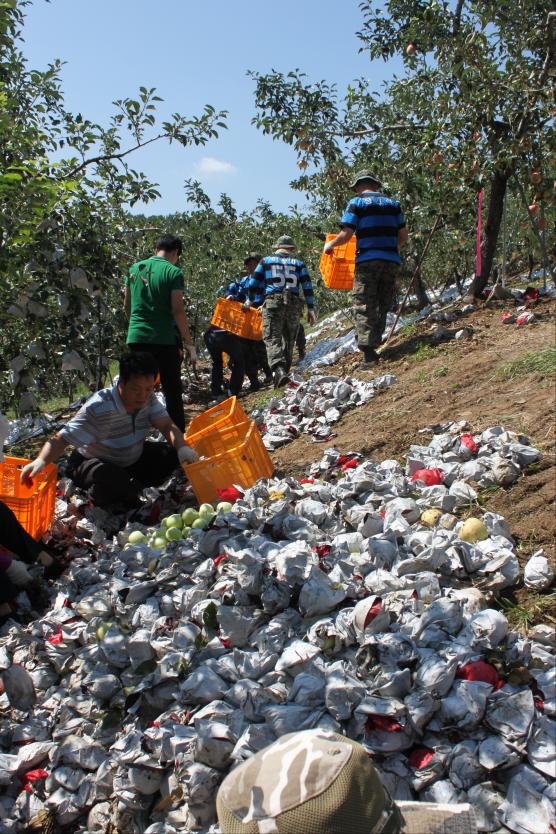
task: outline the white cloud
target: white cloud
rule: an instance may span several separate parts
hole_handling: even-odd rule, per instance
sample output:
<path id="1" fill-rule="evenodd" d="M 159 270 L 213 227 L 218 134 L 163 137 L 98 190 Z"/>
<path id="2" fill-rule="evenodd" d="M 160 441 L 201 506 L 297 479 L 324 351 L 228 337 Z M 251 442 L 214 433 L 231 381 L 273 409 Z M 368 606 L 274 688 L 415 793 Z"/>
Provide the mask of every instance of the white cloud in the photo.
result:
<path id="1" fill-rule="evenodd" d="M 208 156 L 204 156 L 195 166 L 195 173 L 206 176 L 228 174 L 234 174 L 237 172 L 237 168 L 229 162 L 221 160 Z"/>

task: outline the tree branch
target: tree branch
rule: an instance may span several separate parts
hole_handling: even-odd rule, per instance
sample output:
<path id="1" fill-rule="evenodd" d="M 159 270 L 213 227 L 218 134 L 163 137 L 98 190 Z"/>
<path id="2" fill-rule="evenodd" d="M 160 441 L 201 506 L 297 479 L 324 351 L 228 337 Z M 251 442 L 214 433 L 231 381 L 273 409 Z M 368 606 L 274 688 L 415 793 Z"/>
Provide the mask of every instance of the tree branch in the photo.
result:
<path id="1" fill-rule="evenodd" d="M 549 76 L 554 62 L 556 47 L 556 12 L 552 11 L 547 15 L 546 25 L 548 37 L 547 51 L 541 72 L 538 81 L 539 94 L 542 90 Z M 528 118 L 531 107 L 535 104 L 536 97 L 532 102 L 530 98 L 525 109 L 524 113 L 516 133 L 516 137 L 519 138 L 523 135 L 528 125 Z"/>
<path id="2" fill-rule="evenodd" d="M 456 8 L 454 14 L 454 18 L 452 34 L 453 36 L 457 35 L 461 26 L 461 17 L 463 9 L 464 4 L 464 0 L 458 0 Z"/>
<path id="3" fill-rule="evenodd" d="M 142 143 L 139 143 L 125 151 L 119 153 L 99 155 L 85 160 L 69 172 L 64 178 L 71 178 L 91 164 L 112 160 L 121 160 L 129 154 L 158 140 L 167 136 L 164 132 Z"/>
<path id="4" fill-rule="evenodd" d="M 419 129 L 424 129 L 428 126 L 424 124 L 394 124 L 392 125 L 376 125 L 371 128 L 357 131 L 346 131 L 340 134 L 342 137 L 347 138 L 355 136 L 366 135 L 374 132 Z"/>

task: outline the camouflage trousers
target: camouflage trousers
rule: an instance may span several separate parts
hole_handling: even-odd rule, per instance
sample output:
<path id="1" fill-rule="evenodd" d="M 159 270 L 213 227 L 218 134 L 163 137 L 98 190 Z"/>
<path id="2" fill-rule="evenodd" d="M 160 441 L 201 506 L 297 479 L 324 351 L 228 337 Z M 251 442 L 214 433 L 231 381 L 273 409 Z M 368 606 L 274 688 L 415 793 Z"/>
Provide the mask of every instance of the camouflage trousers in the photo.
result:
<path id="1" fill-rule="evenodd" d="M 275 294 L 268 297 L 263 308 L 263 339 L 266 345 L 270 368 L 274 371 L 278 366 L 282 366 L 285 371 L 289 371 L 291 365 L 294 346 L 304 303 L 300 298 L 285 292 Z"/>
<path id="2" fill-rule="evenodd" d="M 396 279 L 399 273 L 400 265 L 379 259 L 356 264 L 352 297 L 352 303 L 357 335 L 358 348 L 374 348 L 380 345 L 386 322 L 387 314 L 391 309 L 395 298 Z"/>

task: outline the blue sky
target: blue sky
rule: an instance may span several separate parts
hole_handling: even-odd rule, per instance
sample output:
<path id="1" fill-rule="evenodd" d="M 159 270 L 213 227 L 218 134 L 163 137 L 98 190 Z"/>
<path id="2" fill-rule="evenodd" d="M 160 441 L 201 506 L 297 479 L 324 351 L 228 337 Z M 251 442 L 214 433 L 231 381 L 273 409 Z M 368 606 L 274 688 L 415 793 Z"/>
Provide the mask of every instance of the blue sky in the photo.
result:
<path id="1" fill-rule="evenodd" d="M 340 90 L 355 77 L 369 77 L 376 89 L 402 62 L 370 62 L 366 55 L 358 53 L 359 42 L 355 34 L 362 22 L 357 0 L 212 0 L 211 4 L 191 0 L 83 0 L 35 0 L 27 14 L 24 51 L 32 67 L 41 68 L 57 57 L 67 62 L 62 73 L 67 107 L 93 120 L 107 123 L 114 99 L 135 95 L 140 86 L 155 87 L 163 100 L 160 113 L 165 116 L 177 111 L 187 116 L 201 111 L 205 102 L 229 111 L 229 129 L 203 148 L 185 148 L 158 143 L 135 154 L 132 165 L 160 185 L 161 200 L 134 209 L 148 214 L 186 210 L 183 181 L 190 176 L 200 180 L 212 200 L 226 191 L 241 212 L 251 210 L 259 197 L 269 200 L 274 209 L 284 211 L 294 204 L 303 205 L 302 195 L 291 190 L 288 183 L 298 174 L 295 150 L 264 135 L 250 124 L 254 111 L 254 82 L 245 75 L 249 68 L 261 72 L 299 68 L 313 80 L 324 78 L 337 83 Z"/>

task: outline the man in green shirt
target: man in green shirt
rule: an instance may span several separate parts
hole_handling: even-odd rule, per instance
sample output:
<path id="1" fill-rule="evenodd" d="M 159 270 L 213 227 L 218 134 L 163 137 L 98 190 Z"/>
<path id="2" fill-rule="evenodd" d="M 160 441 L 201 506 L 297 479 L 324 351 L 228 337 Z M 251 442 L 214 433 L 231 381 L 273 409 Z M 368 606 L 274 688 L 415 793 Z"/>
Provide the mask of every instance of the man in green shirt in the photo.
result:
<path id="1" fill-rule="evenodd" d="M 177 264 L 182 251 L 182 240 L 172 235 L 163 235 L 156 244 L 154 256 L 133 264 L 125 281 L 124 303 L 129 324 L 127 342 L 130 350 L 152 353 L 157 360 L 160 370 L 160 380 L 166 403 L 166 408 L 173 421 L 181 430 L 185 431 L 185 420 L 182 398 L 181 369 L 182 342 L 188 350 L 192 364 L 196 365 L 197 358 L 185 313 L 183 299 L 184 277 Z"/>

